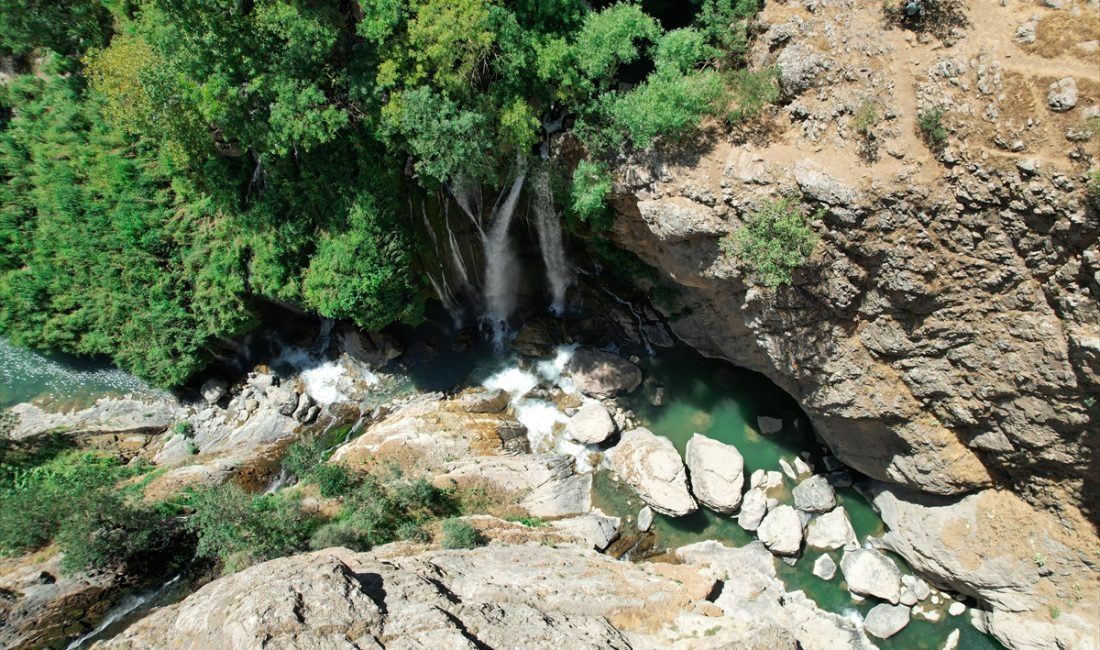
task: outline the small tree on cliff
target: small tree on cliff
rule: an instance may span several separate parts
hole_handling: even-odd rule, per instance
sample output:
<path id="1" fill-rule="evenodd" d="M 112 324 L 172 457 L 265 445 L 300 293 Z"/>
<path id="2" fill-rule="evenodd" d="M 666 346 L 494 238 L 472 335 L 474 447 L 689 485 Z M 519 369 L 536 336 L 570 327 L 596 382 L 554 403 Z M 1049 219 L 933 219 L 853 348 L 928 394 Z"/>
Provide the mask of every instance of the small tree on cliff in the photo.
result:
<path id="1" fill-rule="evenodd" d="M 722 242 L 722 247 L 725 253 L 740 260 L 749 266 L 757 280 L 770 287 L 791 284 L 793 270 L 804 263 L 805 259 L 812 253 L 818 239 L 811 226 L 811 222 L 821 218 L 821 209 L 809 216 L 794 195 L 765 202 L 762 206 L 748 215 L 743 226 Z"/>

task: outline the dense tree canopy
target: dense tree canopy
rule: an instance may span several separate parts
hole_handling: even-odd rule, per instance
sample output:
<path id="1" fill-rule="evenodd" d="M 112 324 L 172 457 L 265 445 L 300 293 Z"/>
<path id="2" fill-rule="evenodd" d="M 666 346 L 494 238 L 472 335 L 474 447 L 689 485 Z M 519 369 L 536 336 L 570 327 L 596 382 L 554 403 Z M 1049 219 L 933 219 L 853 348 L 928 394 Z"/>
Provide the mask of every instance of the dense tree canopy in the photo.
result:
<path id="1" fill-rule="evenodd" d="M 0 54 L 12 57 L 21 74 L 0 85 L 0 332 L 21 344 L 113 356 L 119 364 L 161 384 L 177 384 L 204 367 L 223 342 L 253 328 L 260 300 L 280 301 L 371 328 L 419 317 L 426 283 L 416 259 L 416 227 L 400 207 L 410 183 L 432 189 L 455 181 L 502 186 L 517 156 L 534 155 L 544 120 L 564 112 L 590 158 L 574 177 L 573 201 L 583 220 L 595 220 L 611 185 L 603 175 L 618 155 L 685 136 L 706 116 L 736 116 L 743 101 L 730 88 L 766 88 L 773 78 L 745 79 L 737 70 L 756 0 L 699 0 L 682 8 L 675 30 L 656 2 L 587 2 L 575 0 L 75 0 L 64 6 L 32 0 L 4 0 L 0 18 Z"/>

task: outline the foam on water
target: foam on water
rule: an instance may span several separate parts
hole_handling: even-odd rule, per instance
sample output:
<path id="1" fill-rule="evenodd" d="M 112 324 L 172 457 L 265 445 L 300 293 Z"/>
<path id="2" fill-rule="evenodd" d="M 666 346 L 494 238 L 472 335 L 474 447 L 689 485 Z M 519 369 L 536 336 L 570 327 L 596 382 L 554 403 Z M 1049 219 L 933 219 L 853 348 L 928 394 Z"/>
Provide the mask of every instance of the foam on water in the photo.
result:
<path id="1" fill-rule="evenodd" d="M 509 394 L 514 402 L 539 385 L 539 378 L 534 374 L 523 370 L 513 365 L 491 376 L 483 382 L 483 386 L 490 389 L 499 389 Z"/>

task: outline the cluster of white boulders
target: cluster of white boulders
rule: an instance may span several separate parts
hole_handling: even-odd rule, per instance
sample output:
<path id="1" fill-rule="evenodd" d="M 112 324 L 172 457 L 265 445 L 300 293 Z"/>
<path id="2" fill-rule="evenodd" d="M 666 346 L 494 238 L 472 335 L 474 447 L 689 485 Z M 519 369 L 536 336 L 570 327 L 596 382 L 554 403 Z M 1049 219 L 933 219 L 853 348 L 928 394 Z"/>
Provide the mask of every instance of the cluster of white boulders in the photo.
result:
<path id="1" fill-rule="evenodd" d="M 748 479 L 747 491 L 743 457 L 735 447 L 695 433 L 688 443 L 683 461 L 671 441 L 641 427 L 624 433 L 619 443 L 607 452 L 608 463 L 617 476 L 631 486 L 647 505 L 639 514 L 639 530 L 651 527 L 653 511 L 674 517 L 690 514 L 702 506 L 722 514 L 734 515 L 742 529 L 753 531 L 768 550 L 793 565 L 805 546 L 824 552 L 814 561 L 813 574 L 824 580 L 832 580 L 839 570 L 855 600 L 870 598 L 884 601 L 870 610 L 863 625 L 870 635 L 885 639 L 897 633 L 909 623 L 912 614 L 934 622 L 943 616 L 939 604 L 950 605 L 947 610 L 953 617 L 966 611 L 964 605 L 936 592 L 923 580 L 902 573 L 892 559 L 876 549 L 861 548 L 846 510 L 839 506 L 832 476 L 847 474 L 834 463 L 825 463 L 830 476 L 814 474 L 808 455 L 780 461 L 780 470 L 755 470 Z M 829 551 L 841 551 L 839 566 Z M 931 600 L 929 610 L 921 609 L 920 601 Z M 787 493 L 785 476 L 796 485 Z"/>
<path id="2" fill-rule="evenodd" d="M 293 418 L 302 423 L 312 422 L 320 412 L 320 408 L 307 393 L 295 391 L 279 384 L 272 374 L 252 372 L 249 376 L 243 389 L 226 403 L 226 409 L 236 413 L 239 421 L 248 420 L 252 413 L 256 412 L 265 401 L 270 403 L 271 407 L 281 415 Z M 218 405 L 229 394 L 229 386 L 220 378 L 212 378 L 202 384 L 200 392 L 205 401 L 212 406 Z"/>

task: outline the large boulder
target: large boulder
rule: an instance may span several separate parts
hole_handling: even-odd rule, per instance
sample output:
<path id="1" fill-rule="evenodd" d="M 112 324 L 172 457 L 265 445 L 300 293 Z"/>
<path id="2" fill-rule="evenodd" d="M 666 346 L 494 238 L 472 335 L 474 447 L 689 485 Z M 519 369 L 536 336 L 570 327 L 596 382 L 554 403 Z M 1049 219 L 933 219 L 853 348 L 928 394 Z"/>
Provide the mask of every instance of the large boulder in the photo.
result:
<path id="1" fill-rule="evenodd" d="M 909 624 L 910 616 L 910 608 L 903 605 L 891 605 L 883 603 L 871 608 L 864 620 L 864 628 L 869 634 L 882 639 L 886 639 L 896 634 Z"/>
<path id="2" fill-rule="evenodd" d="M 613 435 L 615 431 L 615 424 L 606 407 L 600 402 L 596 400 L 587 400 L 569 420 L 566 425 L 565 433 L 570 439 L 583 444 L 598 444 L 603 442 Z"/>
<path id="3" fill-rule="evenodd" d="M 1066 77 L 1051 83 L 1048 89 L 1047 100 L 1049 108 L 1053 111 L 1058 112 L 1063 112 L 1071 110 L 1077 105 L 1078 99 L 1078 89 L 1075 81 L 1073 77 Z"/>
<path id="4" fill-rule="evenodd" d="M 590 513 L 585 515 L 558 520 L 551 523 L 551 527 L 569 534 L 578 540 L 582 540 L 596 550 L 603 551 L 618 537 L 621 523 L 620 517 L 610 517 L 597 508 Z"/>
<path id="5" fill-rule="evenodd" d="M 744 480 L 743 458 L 736 448 L 696 433 L 687 443 L 685 459 L 690 477 L 693 494 L 705 506 L 719 513 L 732 513 L 741 505 Z"/>
<path id="6" fill-rule="evenodd" d="M 813 565 L 812 572 L 815 576 L 827 581 L 832 579 L 836 575 L 837 567 L 834 560 L 827 554 L 823 554 L 816 559 Z"/>
<path id="7" fill-rule="evenodd" d="M 633 391 L 641 383 L 642 373 L 637 366 L 620 356 L 598 350 L 585 348 L 576 350 L 565 369 L 576 387 L 585 394 L 597 398 L 613 397 L 621 393 Z"/>
<path id="8" fill-rule="evenodd" d="M 789 505 L 780 505 L 765 516 L 757 531 L 758 537 L 770 551 L 778 555 L 794 556 L 798 554 L 803 540 L 803 528 L 798 512 Z"/>
<path id="9" fill-rule="evenodd" d="M 654 435 L 649 429 L 639 428 L 622 434 L 620 443 L 606 453 L 612 468 L 619 477 L 633 487 L 642 499 L 656 511 L 671 516 L 683 516 L 697 510 L 698 506 L 688 489 L 685 467 L 673 444 L 666 438 Z"/>
<path id="10" fill-rule="evenodd" d="M 177 422 L 185 419 L 188 413 L 176 400 L 165 397 L 144 399 L 128 398 L 101 398 L 91 407 L 68 413 L 50 412 L 30 403 L 17 404 L 9 410 L 17 419 L 10 435 L 14 439 L 28 438 L 56 431 L 63 431 L 70 435 L 133 434 L 161 433 Z"/>
<path id="11" fill-rule="evenodd" d="M 378 368 L 385 365 L 390 361 L 400 356 L 403 352 L 401 345 L 392 337 L 386 334 L 361 332 L 347 325 L 339 332 L 338 340 L 341 348 L 348 356 L 370 368 Z"/>
<path id="12" fill-rule="evenodd" d="M 810 477 L 803 481 L 793 489 L 792 493 L 795 506 L 798 510 L 814 513 L 827 512 L 836 508 L 836 498 L 835 491 L 824 475 L 817 474 Z"/>
<path id="13" fill-rule="evenodd" d="M 205 401 L 209 404 L 215 404 L 221 400 L 228 392 L 228 387 L 225 381 L 219 378 L 212 378 L 205 381 L 200 388 L 200 393 Z"/>
<path id="14" fill-rule="evenodd" d="M 842 558 L 840 566 L 849 590 L 853 593 L 865 596 L 872 596 L 895 604 L 899 603 L 901 588 L 901 574 L 895 563 L 883 554 L 873 549 L 859 549 L 845 552 Z"/>
<path id="15" fill-rule="evenodd" d="M 745 495 L 740 508 L 740 512 L 737 517 L 738 524 L 744 529 L 748 531 L 756 531 L 767 514 L 768 510 L 768 498 L 763 488 L 756 487 L 749 490 Z"/>
<path id="16" fill-rule="evenodd" d="M 857 537 L 844 508 L 837 508 L 829 512 L 819 516 L 810 523 L 807 530 L 806 541 L 809 546 L 822 549 L 830 549 L 844 548 L 849 551 L 858 547 Z"/>

